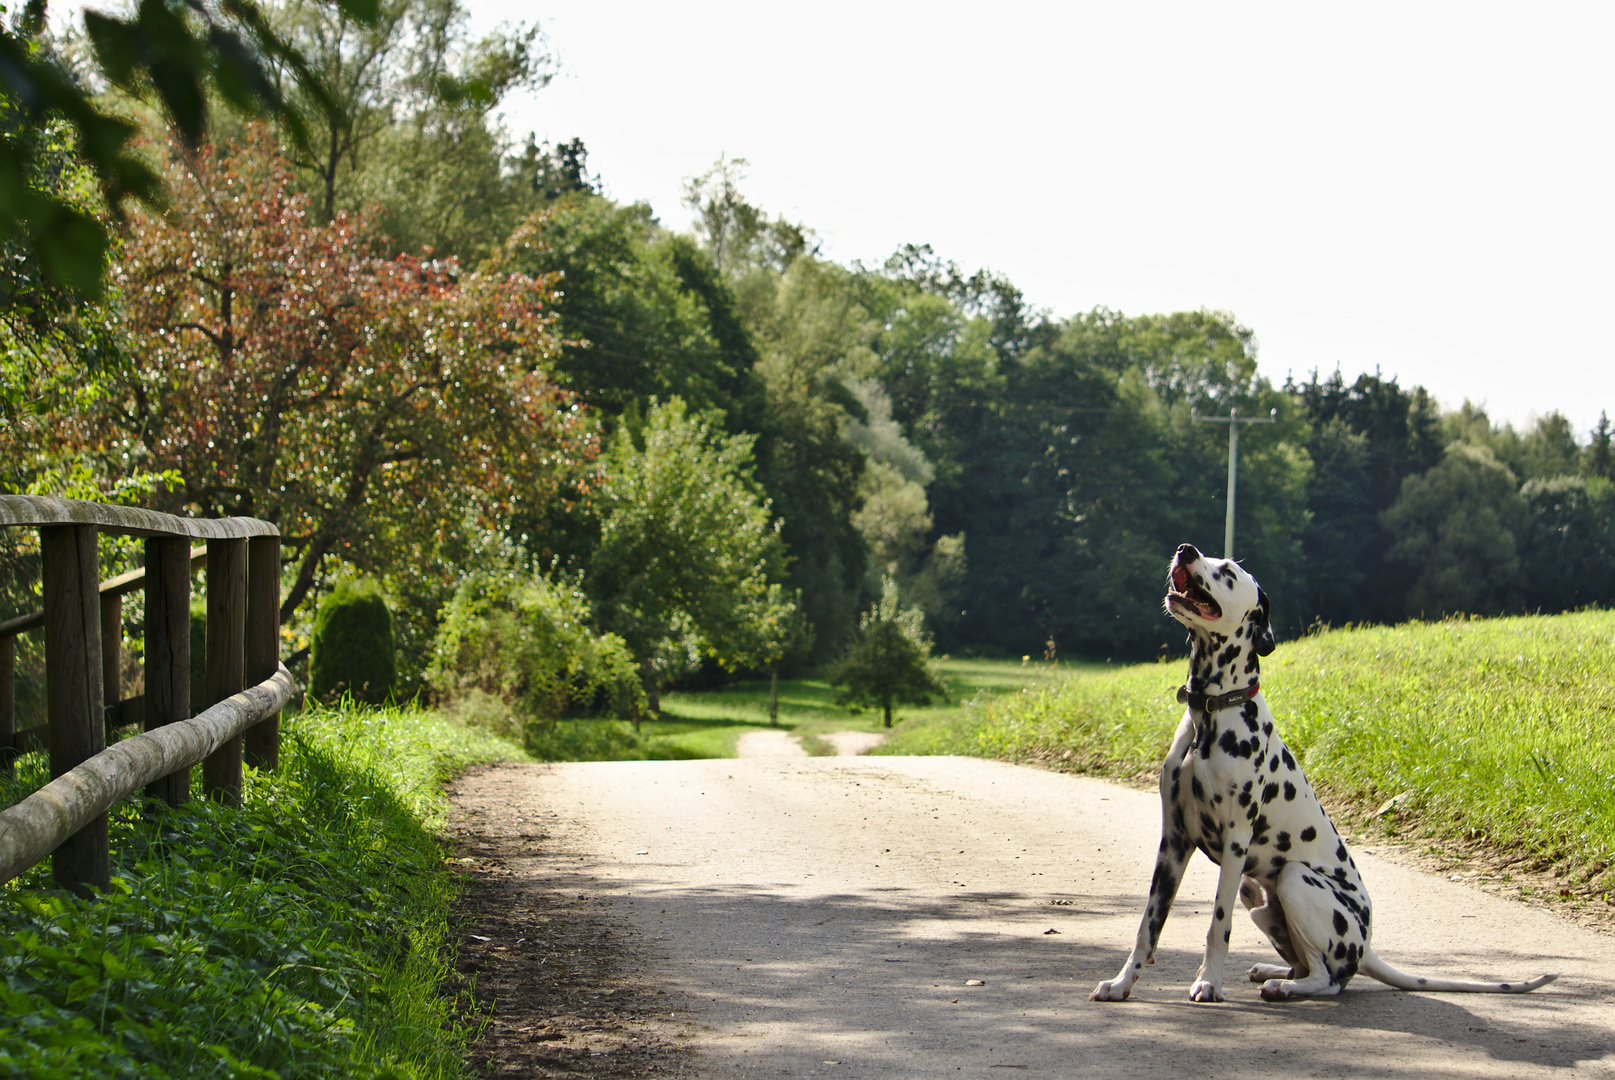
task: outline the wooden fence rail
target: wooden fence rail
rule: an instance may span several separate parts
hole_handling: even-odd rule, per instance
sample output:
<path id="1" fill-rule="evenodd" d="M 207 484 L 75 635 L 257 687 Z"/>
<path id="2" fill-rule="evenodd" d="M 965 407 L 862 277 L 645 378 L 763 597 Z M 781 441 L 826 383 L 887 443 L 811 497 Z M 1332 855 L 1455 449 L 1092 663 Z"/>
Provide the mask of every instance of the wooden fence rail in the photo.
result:
<path id="1" fill-rule="evenodd" d="M 110 885 L 107 810 L 138 787 L 173 805 L 188 799 L 190 766 L 202 762 L 204 792 L 225 802 L 239 801 L 243 753 L 254 767 L 273 769 L 278 761 L 278 714 L 295 689 L 278 656 L 280 541 L 274 525 L 254 518 L 187 519 L 145 510 L 64 499 L 0 495 L 0 527 L 37 527 L 42 559 L 43 611 L 0 623 L 0 755 L 43 746 L 49 750 L 52 783 L 0 815 L 0 882 L 8 880 L 52 852 L 55 881 L 79 892 Z M 14 636 L 37 628 L 45 631 L 46 729 L 15 732 Z M 129 699 L 120 698 L 121 596 L 142 585 L 145 590 L 145 694 Z M 202 714 L 191 718 L 190 571 L 198 556 L 205 563 L 207 615 Z M 145 537 L 145 569 L 99 583 L 97 545 L 100 532 Z M 138 715 L 146 733 L 105 748 L 108 722 L 133 722 Z M 192 551 L 194 539 L 206 540 L 206 547 Z"/>

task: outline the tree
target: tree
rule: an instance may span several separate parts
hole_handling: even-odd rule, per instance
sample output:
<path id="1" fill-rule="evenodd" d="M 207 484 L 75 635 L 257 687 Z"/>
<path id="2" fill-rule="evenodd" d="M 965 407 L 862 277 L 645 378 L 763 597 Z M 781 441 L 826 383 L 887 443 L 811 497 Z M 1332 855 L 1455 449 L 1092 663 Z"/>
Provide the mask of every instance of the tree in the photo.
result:
<path id="1" fill-rule="evenodd" d="M 1526 509 L 1512 473 L 1487 448 L 1460 442 L 1449 447 L 1443 462 L 1423 475 L 1406 478 L 1399 498 L 1381 517 L 1394 542 L 1386 558 L 1407 566 L 1415 577 L 1406 599 L 1406 614 L 1417 618 L 1456 613 L 1489 615 L 1519 608 L 1521 601 L 1519 544 L 1526 521 Z"/>
<path id="2" fill-rule="evenodd" d="M 1560 612 L 1592 604 L 1608 605 L 1615 601 L 1615 485 L 1603 477 L 1558 477 L 1528 481 L 1520 491 L 1530 516 L 1521 537 L 1521 565 L 1526 606 L 1533 611 Z"/>
<path id="3" fill-rule="evenodd" d="M 1611 429 L 1607 412 L 1601 411 L 1599 423 L 1591 434 L 1591 439 L 1583 454 L 1582 469 L 1588 477 L 1601 477 L 1606 480 L 1615 481 L 1615 453 L 1612 449 Z"/>
<path id="4" fill-rule="evenodd" d="M 381 225 L 405 251 L 431 245 L 438 254 L 477 260 L 493 250 L 533 205 L 532 187 L 505 169 L 506 150 L 501 133 L 491 125 L 494 112 L 511 93 L 545 86 L 554 70 L 535 25 L 503 28 L 474 41 L 467 31 L 468 11 L 458 0 L 378 0 L 375 18 L 361 21 L 315 0 L 287 0 L 272 10 L 271 19 L 303 56 L 328 92 L 329 108 L 318 110 L 297 165 L 313 191 L 319 221 L 331 221 L 338 211 L 381 206 Z"/>
<path id="5" fill-rule="evenodd" d="M 369 219 L 349 216 L 315 226 L 269 140 L 262 134 L 229 154 L 212 148 L 193 155 L 171 146 L 168 182 L 177 196 L 170 215 L 135 220 L 116 271 L 139 370 L 120 369 L 84 407 L 34 424 L 9 438 L 93 454 L 112 475 L 172 472 L 177 485 L 153 504 L 179 512 L 263 517 L 277 524 L 297 570 L 281 611 L 286 619 L 311 592 L 326 557 L 335 555 L 365 570 L 379 570 L 471 512 L 502 515 L 560 496 L 595 451 L 589 418 L 543 372 L 557 345 L 545 309 L 550 283 L 498 269 L 464 275 L 456 264 L 415 257 L 384 258 Z"/>
<path id="6" fill-rule="evenodd" d="M 562 194 L 544 211 L 530 216 L 520 232 L 526 244 L 516 266 L 533 276 L 557 275 L 561 289 L 553 307 L 563 342 L 555 363 L 556 376 L 585 402 L 613 418 L 633 407 L 643 412 L 653 398 L 679 397 L 695 412 L 721 411 L 727 431 L 757 430 L 761 420 L 762 394 L 754 372 L 758 356 L 747 337 L 733 326 L 732 301 L 688 239 L 672 236 L 659 227 L 646 204 L 623 206 L 590 192 L 579 191 Z"/>
<path id="7" fill-rule="evenodd" d="M 894 703 L 927 704 L 935 697 L 947 698 L 947 687 L 929 665 L 931 643 L 923 632 L 919 609 L 901 609 L 897 584 L 888 577 L 884 582 L 880 600 L 860 618 L 859 635 L 828 673 L 830 683 L 847 687 L 838 700 L 881 706 L 886 728 L 892 727 Z"/>
<path id="8" fill-rule="evenodd" d="M 794 607 L 775 583 L 783 573 L 784 551 L 767 502 L 752 475 L 751 436 L 726 434 L 709 418 L 691 415 L 682 400 L 654 403 L 638 432 L 624 425 L 611 440 L 591 501 L 599 516 L 600 536 L 584 578 L 603 630 L 622 637 L 640 668 L 651 711 L 658 711 L 660 687 L 669 675 L 691 668 L 708 655 L 729 670 L 756 662 Z"/>
<path id="9" fill-rule="evenodd" d="M 749 269 L 762 268 L 782 271 L 799 257 L 816 255 L 819 246 L 809 229 L 781 218 L 769 219 L 766 213 L 746 200 L 738 188 L 750 163 L 746 159 L 721 157 L 706 173 L 683 184 L 683 203 L 697 214 L 697 232 L 714 263 L 724 272 L 735 276 Z"/>

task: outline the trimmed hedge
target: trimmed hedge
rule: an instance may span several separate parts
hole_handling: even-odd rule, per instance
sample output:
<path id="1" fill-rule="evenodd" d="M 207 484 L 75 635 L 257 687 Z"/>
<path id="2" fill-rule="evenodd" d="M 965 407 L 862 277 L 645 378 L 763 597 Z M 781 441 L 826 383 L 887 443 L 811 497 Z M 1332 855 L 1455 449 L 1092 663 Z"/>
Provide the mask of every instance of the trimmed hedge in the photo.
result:
<path id="1" fill-rule="evenodd" d="M 329 701 L 348 693 L 356 701 L 371 704 L 385 704 L 393 695 L 398 681 L 392 618 L 378 583 L 370 581 L 343 581 L 321 602 L 314 621 L 309 672 L 310 692 L 316 700 Z"/>

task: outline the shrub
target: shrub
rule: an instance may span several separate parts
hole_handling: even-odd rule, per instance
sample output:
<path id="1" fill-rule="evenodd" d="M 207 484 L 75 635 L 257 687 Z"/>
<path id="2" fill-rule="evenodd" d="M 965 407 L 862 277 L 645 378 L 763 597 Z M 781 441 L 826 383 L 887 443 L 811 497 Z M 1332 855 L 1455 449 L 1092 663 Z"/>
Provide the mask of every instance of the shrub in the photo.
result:
<path id="1" fill-rule="evenodd" d="M 645 696 L 635 664 L 620 636 L 596 633 L 589 627 L 590 610 L 578 583 L 535 578 L 508 568 L 475 573 L 463 580 L 446 609 L 428 679 L 437 699 L 469 720 L 486 726 L 518 728 L 529 748 L 560 717 L 596 713 L 633 716 L 644 708 Z"/>
<path id="2" fill-rule="evenodd" d="M 397 678 L 392 619 L 378 584 L 366 581 L 340 582 L 320 604 L 314 623 L 309 678 L 311 695 L 322 702 L 349 692 L 355 700 L 371 704 L 384 704 L 394 693 Z"/>
<path id="3" fill-rule="evenodd" d="M 892 727 L 894 703 L 927 704 L 934 697 L 947 698 L 946 687 L 930 664 L 930 641 L 922 627 L 919 609 L 900 609 L 897 584 L 889 576 L 883 579 L 882 599 L 861 618 L 859 635 L 849 646 L 842 658 L 828 669 L 827 678 L 834 685 L 847 686 L 837 702 L 877 705 L 883 709 L 885 727 Z"/>

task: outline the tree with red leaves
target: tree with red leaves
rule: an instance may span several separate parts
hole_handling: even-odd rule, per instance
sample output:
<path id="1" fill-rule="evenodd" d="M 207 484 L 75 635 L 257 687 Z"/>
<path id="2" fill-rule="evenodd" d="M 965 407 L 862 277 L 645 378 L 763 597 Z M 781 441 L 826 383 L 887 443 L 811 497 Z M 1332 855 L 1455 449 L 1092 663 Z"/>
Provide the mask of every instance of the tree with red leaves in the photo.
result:
<path id="1" fill-rule="evenodd" d="M 169 147 L 170 212 L 135 220 L 113 271 L 123 299 L 136 363 L 109 383 L 99 405 L 82 415 L 76 436 L 120 470 L 178 473 L 180 484 L 164 498 L 167 510 L 262 517 L 277 524 L 298 570 L 281 612 L 288 619 L 316 582 L 323 558 L 333 554 L 364 569 L 387 566 L 475 513 L 490 521 L 563 495 L 598 450 L 593 422 L 546 373 L 559 345 L 547 309 L 553 282 L 501 270 L 520 242 L 473 273 L 424 253 L 387 258 L 371 217 L 357 214 L 317 225 L 269 137 L 259 131 L 242 144 L 191 152 Z"/>

